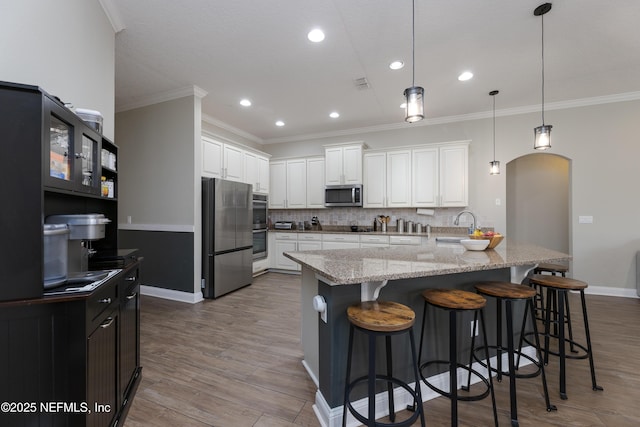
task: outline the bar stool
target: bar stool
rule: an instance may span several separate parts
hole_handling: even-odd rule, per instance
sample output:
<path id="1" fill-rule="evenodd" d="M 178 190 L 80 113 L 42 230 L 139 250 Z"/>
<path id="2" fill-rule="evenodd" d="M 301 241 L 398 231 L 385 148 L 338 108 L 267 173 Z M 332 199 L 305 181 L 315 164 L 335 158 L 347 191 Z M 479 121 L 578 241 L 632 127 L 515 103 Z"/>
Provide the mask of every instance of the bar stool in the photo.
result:
<path id="1" fill-rule="evenodd" d="M 457 407 L 458 401 L 472 401 L 479 400 L 491 395 L 492 405 L 495 424 L 498 427 L 497 411 L 492 379 L 490 374 L 489 351 L 486 341 L 486 333 L 483 307 L 486 305 L 486 299 L 475 293 L 457 289 L 427 289 L 421 293 L 424 299 L 423 318 L 421 333 L 419 357 L 420 362 L 419 371 L 422 380 L 429 388 L 451 400 L 451 426 L 458 426 L 458 414 Z M 458 314 L 466 311 L 479 312 L 482 332 L 485 342 L 485 353 L 489 374 L 485 377 L 471 366 L 459 363 L 457 359 L 457 320 Z M 449 360 L 433 360 L 422 363 L 422 350 L 425 333 L 426 313 L 428 305 L 449 311 Z M 482 393 L 460 396 L 458 392 L 457 373 L 458 368 L 463 369 L 476 376 L 483 382 L 486 388 Z M 435 364 L 449 364 L 449 392 L 439 389 L 428 381 L 424 374 L 425 368 Z M 469 388 L 462 388 L 468 392 Z"/>
<path id="2" fill-rule="evenodd" d="M 588 323 L 588 317 L 584 291 L 588 286 L 587 282 L 564 277 L 549 275 L 535 274 L 530 277 L 530 283 L 545 288 L 546 297 L 544 341 L 545 364 L 548 363 L 549 353 L 559 357 L 560 395 L 563 400 L 567 400 L 566 387 L 566 359 L 583 359 L 588 358 L 589 362 L 593 391 L 599 391 L 604 390 L 596 382 L 591 341 Z M 586 342 L 586 347 L 570 338 L 565 338 L 565 307 L 569 291 L 578 291 L 580 294 Z M 558 335 L 551 335 L 550 330 L 551 322 L 551 300 L 553 295 L 557 298 L 558 319 L 557 317 Z M 565 344 L 567 343 L 579 348 L 583 353 L 578 355 L 566 354 Z M 558 338 L 558 351 L 554 352 L 549 349 L 550 338 Z M 525 338 L 521 335 L 521 340 Z"/>
<path id="3" fill-rule="evenodd" d="M 475 285 L 476 291 L 482 296 L 495 298 L 497 303 L 496 307 L 497 331 L 496 345 L 489 345 L 489 348 L 496 349 L 497 367 L 493 370 L 497 375 L 497 379 L 500 383 L 503 375 L 508 376 L 510 381 L 510 403 L 511 423 L 514 427 L 519 425 L 517 413 L 516 378 L 530 378 L 540 375 L 541 377 L 547 411 L 558 410 L 555 406 L 550 404 L 542 354 L 539 341 L 534 308 L 534 302 L 537 292 L 532 287 L 506 282 L 482 282 Z M 513 304 L 520 301 L 525 301 L 530 313 L 530 320 L 533 326 L 533 331 L 536 343 L 536 352 L 537 360 L 522 352 L 521 347 L 514 349 L 514 327 Z M 502 368 L 502 354 L 504 350 L 502 334 L 502 311 L 503 301 L 505 306 L 506 316 L 508 371 L 504 372 Z M 526 358 L 536 366 L 536 370 L 531 373 L 518 373 L 519 366 L 515 363 L 515 354 Z M 482 362 L 475 354 L 477 350 L 474 346 L 475 336 L 472 340 L 472 349 L 471 357 L 487 368 L 487 363 Z M 524 326 L 527 321 L 527 311 L 525 311 L 522 321 Z M 471 379 L 469 374 L 467 388 Z"/>
<path id="4" fill-rule="evenodd" d="M 533 274 L 540 274 L 547 273 L 554 276 L 559 275 L 565 278 L 568 271 L 568 267 L 564 265 L 551 263 L 541 263 L 534 269 Z M 569 304 L 569 300 L 565 299 L 565 314 L 567 329 L 570 341 L 570 351 L 577 354 L 577 352 L 573 343 L 573 334 Z M 538 291 L 536 299 L 536 313 L 540 313 L 538 316 L 538 320 L 544 321 L 544 299 L 542 287 L 534 284 L 531 286 Z M 557 335 L 558 331 L 557 330 L 558 324 L 557 319 L 558 313 L 556 296 L 554 292 L 552 295 L 552 308 L 554 330 L 554 334 Z"/>
<path id="5" fill-rule="evenodd" d="M 412 425 L 420 416 L 421 426 L 425 426 L 420 385 L 415 348 L 415 341 L 412 327 L 415 321 L 415 313 L 411 308 L 395 302 L 381 301 L 368 301 L 349 306 L 347 310 L 347 316 L 350 322 L 350 326 L 342 426 L 346 426 L 347 410 L 360 422 L 371 427 L 379 426 L 398 427 Z M 391 336 L 409 333 L 412 361 L 412 369 L 415 379 L 415 389 L 411 389 L 407 383 L 393 376 L 392 365 Z M 368 336 L 368 374 L 351 381 L 351 371 L 354 333 L 355 329 Z M 413 413 L 405 420 L 395 423 L 395 413 L 393 393 L 393 384 L 398 385 L 408 392 L 413 399 Z M 388 397 L 390 423 L 375 422 L 376 381 L 382 381 L 386 382 Z M 352 390 L 357 384 L 367 381 L 368 417 L 364 416 L 355 410 L 349 399 Z M 386 375 L 376 374 L 376 338 L 385 336 L 386 344 Z"/>

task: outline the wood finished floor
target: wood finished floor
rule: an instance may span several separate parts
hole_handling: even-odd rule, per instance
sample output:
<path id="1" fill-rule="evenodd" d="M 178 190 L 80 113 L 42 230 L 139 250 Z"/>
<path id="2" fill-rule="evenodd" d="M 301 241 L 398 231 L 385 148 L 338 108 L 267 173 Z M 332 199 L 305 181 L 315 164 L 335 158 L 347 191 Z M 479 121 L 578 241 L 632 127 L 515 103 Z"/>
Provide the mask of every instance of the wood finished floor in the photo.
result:
<path id="1" fill-rule="evenodd" d="M 245 426 L 268 427 L 320 426 L 312 409 L 316 388 L 301 364 L 299 294 L 300 276 L 269 273 L 255 279 L 252 285 L 216 300 L 209 300 L 195 305 L 142 296 L 141 308 L 141 358 L 143 377 L 124 426 L 185 427 L 241 427 Z M 551 402 L 559 408 L 557 412 L 546 412 L 539 378 L 518 380 L 518 405 L 520 426 L 639 426 L 640 420 L 640 300 L 587 295 L 587 300 L 595 359 L 597 383 L 605 388 L 602 392 L 592 392 L 588 361 L 583 360 L 568 361 L 568 400 L 561 400 L 558 393 L 558 358 L 552 358 L 547 368 Z M 477 402 L 460 402 L 459 407 L 459 426 L 493 426 L 489 399 Z M 438 398 L 424 403 L 427 426 L 449 426 L 449 399 Z M 496 384 L 499 424 L 509 426 L 509 386 L 507 380 Z M 579 300 L 572 294 L 571 305 L 576 337 L 581 337 Z"/>

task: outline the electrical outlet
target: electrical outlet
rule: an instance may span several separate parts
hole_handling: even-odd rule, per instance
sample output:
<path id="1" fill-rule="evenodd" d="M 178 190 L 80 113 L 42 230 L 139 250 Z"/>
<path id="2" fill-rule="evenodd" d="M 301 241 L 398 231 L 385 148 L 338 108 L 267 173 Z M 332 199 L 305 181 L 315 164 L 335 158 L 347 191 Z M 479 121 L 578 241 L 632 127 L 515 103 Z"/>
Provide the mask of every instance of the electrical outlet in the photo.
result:
<path id="1" fill-rule="evenodd" d="M 500 198 L 496 198 L 495 201 L 495 205 L 497 206 L 501 206 L 501 200 Z"/>
<path id="2" fill-rule="evenodd" d="M 470 324 L 471 337 L 478 336 L 478 326 L 477 321 L 471 321 Z"/>

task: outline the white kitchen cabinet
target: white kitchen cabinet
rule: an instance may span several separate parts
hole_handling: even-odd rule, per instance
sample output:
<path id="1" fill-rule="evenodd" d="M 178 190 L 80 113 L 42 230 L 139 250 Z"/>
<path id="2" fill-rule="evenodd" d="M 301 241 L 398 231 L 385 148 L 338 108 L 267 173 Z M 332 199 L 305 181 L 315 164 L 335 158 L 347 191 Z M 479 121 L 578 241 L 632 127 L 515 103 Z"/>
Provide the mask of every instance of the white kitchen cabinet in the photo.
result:
<path id="1" fill-rule="evenodd" d="M 297 237 L 296 233 L 278 233 L 274 233 L 274 260 L 273 267 L 278 269 L 299 271 L 301 269 L 299 264 L 284 256 L 284 252 L 295 252 L 297 249 Z"/>
<path id="2" fill-rule="evenodd" d="M 360 239 L 357 233 L 351 234 L 326 234 L 322 235 L 322 249 L 354 249 L 360 247 Z"/>
<path id="3" fill-rule="evenodd" d="M 364 207 L 411 207 L 411 200 L 412 154 L 411 150 L 395 150 L 397 151 L 365 153 L 363 157 L 364 185 Z"/>
<path id="4" fill-rule="evenodd" d="M 269 187 L 270 191 L 269 202 L 269 207 L 273 209 L 306 208 L 306 159 L 291 159 L 287 160 L 271 161 L 269 167 L 269 176 L 270 182 Z"/>
<path id="5" fill-rule="evenodd" d="M 334 146 L 329 146 L 325 147 L 325 185 L 331 185 L 362 184 L 362 166 L 363 144 L 352 144 L 354 145 Z"/>
<path id="6" fill-rule="evenodd" d="M 312 233 L 302 232 L 297 234 L 298 251 L 315 250 L 322 250 L 322 235 L 317 233 Z"/>
<path id="7" fill-rule="evenodd" d="M 214 178 L 223 178 L 223 143 L 204 137 L 201 139 L 202 145 L 202 176 Z"/>
<path id="8" fill-rule="evenodd" d="M 360 248 L 383 247 L 389 247 L 389 236 L 385 235 L 370 234 L 364 235 L 360 235 Z"/>
<path id="9" fill-rule="evenodd" d="M 440 170 L 440 206 L 445 207 L 462 207 L 468 205 L 468 144 L 458 144 L 456 145 L 449 145 L 440 147 L 440 158 L 439 162 Z"/>
<path id="10" fill-rule="evenodd" d="M 271 209 L 286 209 L 287 193 L 287 168 L 286 161 L 281 160 L 279 161 L 271 161 L 269 165 L 269 197 L 268 202 Z"/>
<path id="11" fill-rule="evenodd" d="M 307 175 L 306 187 L 306 208 L 324 208 L 325 186 L 325 159 L 321 157 L 315 158 L 307 158 L 307 167 L 306 171 Z"/>
<path id="12" fill-rule="evenodd" d="M 243 150 L 234 146 L 228 144 L 224 144 L 223 149 L 223 178 L 232 181 L 243 182 L 244 174 L 243 175 L 244 165 Z"/>
<path id="13" fill-rule="evenodd" d="M 256 153 L 248 151 L 243 151 L 244 169 L 245 173 L 243 181 L 253 186 L 253 192 L 256 193 L 265 194 L 269 192 L 269 159 Z"/>
<path id="14" fill-rule="evenodd" d="M 468 205 L 468 143 L 456 143 L 413 149 L 412 154 L 412 164 L 413 168 L 412 181 L 412 206 L 419 207 L 463 207 Z"/>
<path id="15" fill-rule="evenodd" d="M 401 235 L 392 235 L 389 239 L 389 243 L 391 246 L 396 245 L 411 245 L 420 246 L 422 242 L 422 236 L 410 235 L 403 236 Z"/>

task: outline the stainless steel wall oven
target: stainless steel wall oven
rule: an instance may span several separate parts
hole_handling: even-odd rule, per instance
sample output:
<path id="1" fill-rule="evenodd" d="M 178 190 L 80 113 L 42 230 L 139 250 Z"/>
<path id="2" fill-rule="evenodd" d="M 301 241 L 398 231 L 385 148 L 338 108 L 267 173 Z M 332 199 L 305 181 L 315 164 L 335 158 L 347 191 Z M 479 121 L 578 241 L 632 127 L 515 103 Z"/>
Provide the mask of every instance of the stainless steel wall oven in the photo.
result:
<path id="1" fill-rule="evenodd" d="M 267 212 L 268 200 L 266 195 L 254 194 L 253 197 L 253 259 L 256 260 L 266 258 L 268 254 L 267 247 L 267 218 L 268 214 Z"/>

